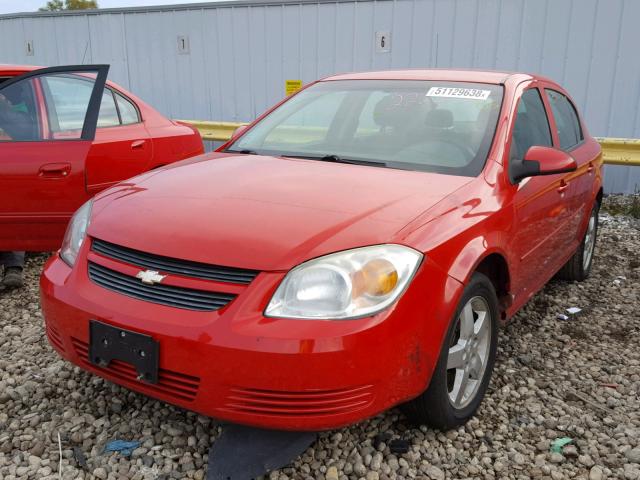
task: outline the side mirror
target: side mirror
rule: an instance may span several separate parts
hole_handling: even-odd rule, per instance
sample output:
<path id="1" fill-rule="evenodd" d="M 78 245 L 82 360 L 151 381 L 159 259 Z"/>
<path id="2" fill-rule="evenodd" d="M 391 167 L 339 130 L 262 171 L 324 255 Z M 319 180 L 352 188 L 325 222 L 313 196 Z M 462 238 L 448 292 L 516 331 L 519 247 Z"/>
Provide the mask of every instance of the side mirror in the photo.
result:
<path id="1" fill-rule="evenodd" d="M 244 132 L 248 127 L 248 125 L 242 125 L 237 128 L 234 131 L 231 138 L 236 138 Z"/>
<path id="2" fill-rule="evenodd" d="M 516 160 L 510 162 L 510 174 L 513 181 L 517 182 L 524 178 L 528 177 L 557 174 L 571 172 L 577 170 L 577 164 L 576 160 L 564 151 L 552 147 L 542 146 L 531 146 L 521 161 Z"/>

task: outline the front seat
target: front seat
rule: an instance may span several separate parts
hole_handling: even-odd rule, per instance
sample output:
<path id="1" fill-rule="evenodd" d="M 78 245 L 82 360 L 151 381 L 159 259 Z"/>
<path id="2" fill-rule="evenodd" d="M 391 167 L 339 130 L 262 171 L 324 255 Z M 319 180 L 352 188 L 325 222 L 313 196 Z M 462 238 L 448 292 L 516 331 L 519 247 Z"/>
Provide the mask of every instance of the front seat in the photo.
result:
<path id="1" fill-rule="evenodd" d="M 29 88 L 25 81 L 21 81 L 4 89 L 0 90 L 0 95 L 4 96 L 4 101 L 0 101 L 0 128 L 15 141 L 29 141 L 38 139 L 38 129 Z"/>

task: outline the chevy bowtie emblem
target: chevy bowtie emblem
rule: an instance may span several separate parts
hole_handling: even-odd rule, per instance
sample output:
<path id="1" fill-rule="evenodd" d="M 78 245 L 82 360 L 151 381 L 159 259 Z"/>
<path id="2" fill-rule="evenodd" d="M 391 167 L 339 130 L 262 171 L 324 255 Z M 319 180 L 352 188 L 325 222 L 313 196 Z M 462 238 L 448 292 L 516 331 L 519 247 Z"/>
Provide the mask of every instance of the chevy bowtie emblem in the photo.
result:
<path id="1" fill-rule="evenodd" d="M 166 275 L 160 275 L 158 271 L 147 270 L 145 271 L 140 271 L 136 276 L 136 278 L 140 279 L 144 284 L 151 285 L 162 282 Z"/>

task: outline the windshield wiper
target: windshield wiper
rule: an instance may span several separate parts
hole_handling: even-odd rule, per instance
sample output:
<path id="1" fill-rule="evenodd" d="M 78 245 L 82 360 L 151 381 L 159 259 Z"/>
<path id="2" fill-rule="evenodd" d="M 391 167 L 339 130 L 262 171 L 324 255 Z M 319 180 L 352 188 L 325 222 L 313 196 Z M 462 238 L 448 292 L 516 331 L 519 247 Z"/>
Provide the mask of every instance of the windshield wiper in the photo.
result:
<path id="1" fill-rule="evenodd" d="M 333 154 L 328 155 L 321 156 L 305 155 L 281 155 L 282 157 L 289 158 L 296 158 L 325 161 L 336 163 L 340 163 L 358 165 L 372 166 L 381 167 L 386 167 L 386 162 L 371 161 L 356 159 L 341 157 L 337 155 Z"/>
<path id="2" fill-rule="evenodd" d="M 244 154 L 257 155 L 257 152 L 252 150 L 247 149 L 237 150 L 226 149 L 224 152 L 227 153 L 237 153 Z"/>

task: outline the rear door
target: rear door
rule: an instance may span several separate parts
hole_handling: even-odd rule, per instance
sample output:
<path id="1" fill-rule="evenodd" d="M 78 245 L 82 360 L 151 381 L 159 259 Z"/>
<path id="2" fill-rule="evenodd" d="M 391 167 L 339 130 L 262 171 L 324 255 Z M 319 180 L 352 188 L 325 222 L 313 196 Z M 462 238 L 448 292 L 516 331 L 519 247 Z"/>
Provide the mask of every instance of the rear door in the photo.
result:
<path id="1" fill-rule="evenodd" d="M 74 211 L 89 198 L 85 188 L 85 164 L 95 133 L 100 103 L 109 67 L 105 65 L 84 65 L 47 68 L 33 71 L 0 84 L 0 190 L 2 197 L 0 204 L 0 251 L 23 250 L 47 251 L 59 248 L 67 224 Z"/>
<path id="2" fill-rule="evenodd" d="M 573 198 L 576 214 L 572 219 L 572 223 L 567 226 L 567 234 L 569 242 L 574 244 L 574 248 L 581 239 L 582 228 L 591 211 L 594 192 L 594 184 L 597 171 L 600 152 L 594 145 L 585 142 L 585 137 L 576 108 L 568 96 L 552 85 L 545 88 L 545 92 L 553 117 L 557 134 L 557 142 L 556 146 L 571 155 L 576 161 L 578 165 L 577 171 L 573 173 Z"/>
<path id="3" fill-rule="evenodd" d="M 138 107 L 133 101 L 114 88 L 107 86 L 103 92 L 95 139 L 87 160 L 86 171 L 86 186 L 88 193 L 92 195 L 116 183 L 149 170 L 152 157 L 152 141 L 144 124 Z"/>

